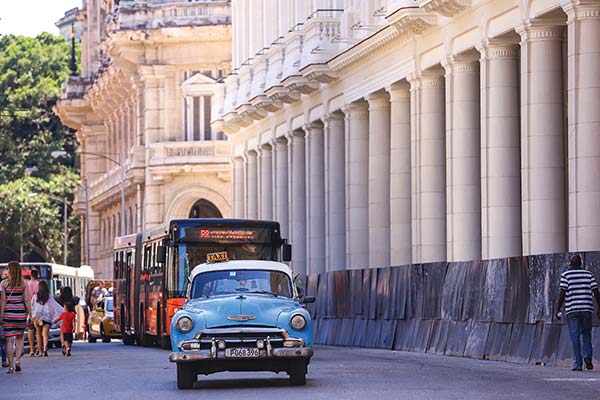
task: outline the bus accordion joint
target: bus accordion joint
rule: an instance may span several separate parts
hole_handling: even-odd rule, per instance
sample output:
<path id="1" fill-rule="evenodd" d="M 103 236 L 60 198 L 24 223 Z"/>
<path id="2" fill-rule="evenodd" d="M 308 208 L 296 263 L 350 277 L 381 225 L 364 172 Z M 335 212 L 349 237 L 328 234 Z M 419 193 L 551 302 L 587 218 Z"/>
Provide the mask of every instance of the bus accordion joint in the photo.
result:
<path id="1" fill-rule="evenodd" d="M 229 261 L 228 253 L 225 250 L 224 252 L 220 252 L 210 253 L 207 254 L 207 263 L 211 263 L 224 262 Z"/>

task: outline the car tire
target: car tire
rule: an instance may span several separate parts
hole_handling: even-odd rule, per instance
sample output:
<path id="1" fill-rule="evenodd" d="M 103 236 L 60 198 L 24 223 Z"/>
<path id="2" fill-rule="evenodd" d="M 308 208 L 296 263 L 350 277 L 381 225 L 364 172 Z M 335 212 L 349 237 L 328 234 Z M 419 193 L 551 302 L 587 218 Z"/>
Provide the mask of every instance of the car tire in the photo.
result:
<path id="1" fill-rule="evenodd" d="M 196 381 L 197 377 L 194 370 L 181 363 L 177 363 L 177 385 L 178 389 L 182 389 L 183 390 L 187 389 L 191 389 Z"/>
<path id="2" fill-rule="evenodd" d="M 102 323 L 100 329 L 101 338 L 103 343 L 109 343 L 111 342 L 111 338 L 105 335 L 104 328 Z"/>
<path id="3" fill-rule="evenodd" d="M 88 342 L 91 343 L 95 343 L 97 342 L 97 338 L 93 337 L 92 335 L 88 334 Z"/>
<path id="4" fill-rule="evenodd" d="M 301 386 L 306 384 L 306 377 L 307 369 L 306 364 L 302 363 L 300 364 L 296 364 L 292 366 L 288 372 L 291 385 L 297 386 Z"/>
<path id="5" fill-rule="evenodd" d="M 128 346 L 136 344 L 135 343 L 135 337 L 132 335 L 130 335 L 123 333 L 122 338 L 123 344 Z"/>

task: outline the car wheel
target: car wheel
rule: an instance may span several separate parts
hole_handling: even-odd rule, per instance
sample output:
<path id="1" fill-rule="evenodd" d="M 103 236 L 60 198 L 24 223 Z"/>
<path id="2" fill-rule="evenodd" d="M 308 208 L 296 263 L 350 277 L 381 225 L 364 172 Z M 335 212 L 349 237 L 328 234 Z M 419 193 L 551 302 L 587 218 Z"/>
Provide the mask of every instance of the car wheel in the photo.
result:
<path id="1" fill-rule="evenodd" d="M 135 338 L 133 335 L 129 335 L 124 333 L 122 336 L 122 340 L 124 345 L 134 345 L 135 343 Z"/>
<path id="2" fill-rule="evenodd" d="M 177 385 L 178 389 L 192 389 L 193 385 L 196 380 L 197 376 L 193 370 L 181 363 L 177 363 Z"/>
<path id="3" fill-rule="evenodd" d="M 307 368 L 305 362 L 300 364 L 294 364 L 288 372 L 290 380 L 290 384 L 296 386 L 306 385 L 306 378 Z"/>
<path id="4" fill-rule="evenodd" d="M 103 344 L 104 343 L 109 343 L 111 342 L 111 338 L 105 335 L 104 328 L 103 329 L 103 324 L 101 324 L 100 331 L 101 336 Z"/>
<path id="5" fill-rule="evenodd" d="M 92 335 L 88 334 L 88 342 L 91 343 L 95 343 L 97 342 L 97 338 L 93 337 Z"/>

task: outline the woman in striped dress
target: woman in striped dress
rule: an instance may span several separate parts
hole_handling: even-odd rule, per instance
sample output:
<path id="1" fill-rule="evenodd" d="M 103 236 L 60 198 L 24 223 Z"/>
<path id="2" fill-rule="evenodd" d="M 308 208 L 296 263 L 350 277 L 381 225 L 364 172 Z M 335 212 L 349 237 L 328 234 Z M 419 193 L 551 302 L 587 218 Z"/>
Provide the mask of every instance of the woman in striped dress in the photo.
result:
<path id="1" fill-rule="evenodd" d="M 12 261 L 8 265 L 8 278 L 1 283 L 2 287 L 0 303 L 0 320 L 3 323 L 7 345 L 9 367 L 7 373 L 13 373 L 14 371 L 21 372 L 20 360 L 23 352 L 24 342 L 24 334 L 27 320 L 31 313 L 30 304 L 25 300 L 28 296 L 26 284 L 23 280 L 21 267 L 18 262 Z M 16 360 L 13 354 L 13 350 L 16 344 Z"/>

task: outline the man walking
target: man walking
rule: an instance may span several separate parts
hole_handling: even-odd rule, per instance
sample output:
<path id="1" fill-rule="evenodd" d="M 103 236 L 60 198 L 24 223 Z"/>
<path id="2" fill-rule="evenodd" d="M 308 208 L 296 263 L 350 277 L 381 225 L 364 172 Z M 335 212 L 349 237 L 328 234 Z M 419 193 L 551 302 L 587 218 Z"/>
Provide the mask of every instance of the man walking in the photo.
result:
<path id="1" fill-rule="evenodd" d="M 600 319 L 600 293 L 597 283 L 593 274 L 582 268 L 582 261 L 580 255 L 575 255 L 570 258 L 570 268 L 561 275 L 559 297 L 557 307 L 558 312 L 557 316 L 560 320 L 561 315 L 560 311 L 564 303 L 568 329 L 573 348 L 574 358 L 574 364 L 573 371 L 582 371 L 584 361 L 587 370 L 593 370 L 593 365 L 592 361 L 593 353 L 591 338 L 592 324 L 592 314 L 594 310 L 594 297 L 598 306 L 597 314 Z M 580 342 L 581 338 L 583 342 L 583 362 L 581 353 Z"/>

